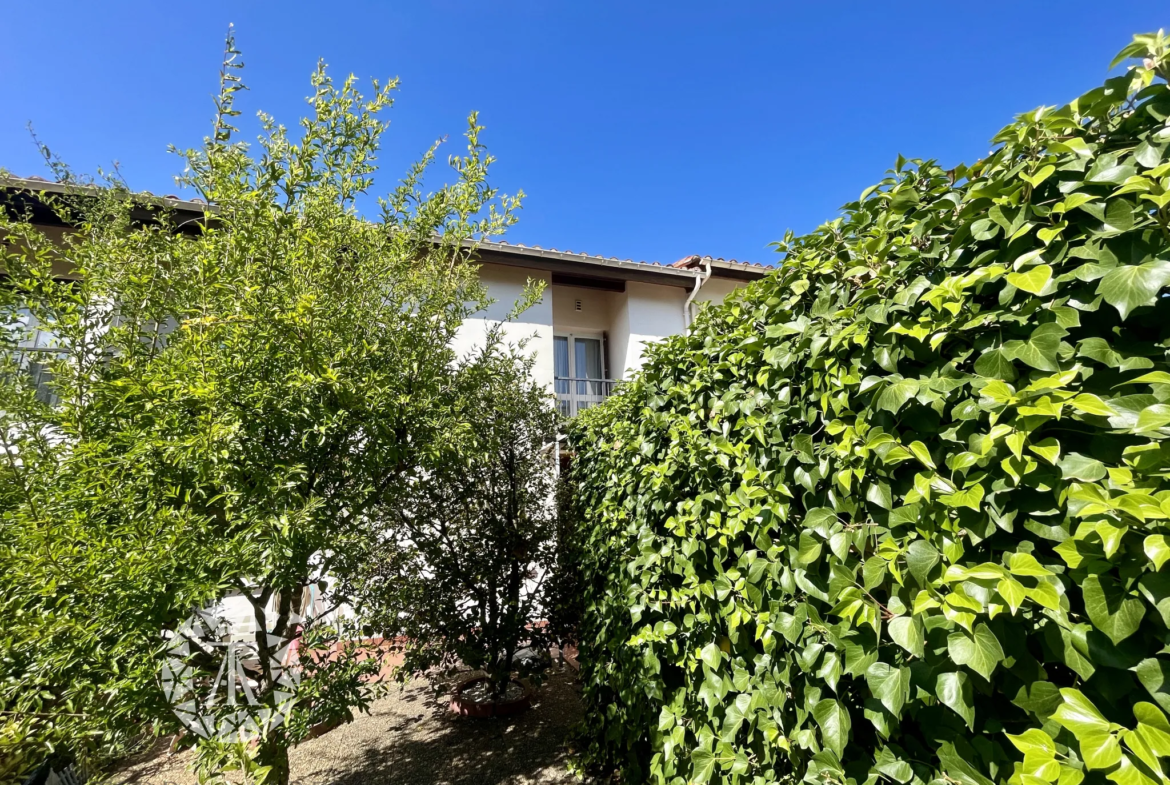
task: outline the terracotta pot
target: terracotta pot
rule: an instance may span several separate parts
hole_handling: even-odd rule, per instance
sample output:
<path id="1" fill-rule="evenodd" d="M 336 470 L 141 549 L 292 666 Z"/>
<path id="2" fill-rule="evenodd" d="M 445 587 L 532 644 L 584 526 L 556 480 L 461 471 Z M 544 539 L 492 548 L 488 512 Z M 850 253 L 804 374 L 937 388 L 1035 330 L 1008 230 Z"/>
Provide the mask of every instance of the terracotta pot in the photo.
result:
<path id="1" fill-rule="evenodd" d="M 530 708 L 534 691 L 531 685 L 524 679 L 512 680 L 522 688 L 522 694 L 515 699 L 496 702 L 476 702 L 463 697 L 463 692 L 476 684 L 487 682 L 488 678 L 484 676 L 475 676 L 461 683 L 454 689 L 450 707 L 451 711 L 462 716 L 481 718 L 511 716 L 522 713 Z"/>
<path id="2" fill-rule="evenodd" d="M 343 717 L 339 717 L 332 720 L 320 723 L 314 726 L 310 729 L 306 738 L 309 739 L 317 738 L 343 725 L 347 720 Z"/>

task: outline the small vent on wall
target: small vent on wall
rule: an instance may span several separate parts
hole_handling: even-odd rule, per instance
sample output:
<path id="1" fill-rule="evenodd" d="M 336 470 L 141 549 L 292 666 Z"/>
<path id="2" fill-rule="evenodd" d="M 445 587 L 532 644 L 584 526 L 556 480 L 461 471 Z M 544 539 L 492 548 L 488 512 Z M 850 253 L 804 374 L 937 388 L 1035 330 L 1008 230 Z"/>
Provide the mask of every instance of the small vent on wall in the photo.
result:
<path id="1" fill-rule="evenodd" d="M 579 300 L 575 300 L 575 310 L 578 311 L 582 311 L 582 301 L 578 299 Z"/>

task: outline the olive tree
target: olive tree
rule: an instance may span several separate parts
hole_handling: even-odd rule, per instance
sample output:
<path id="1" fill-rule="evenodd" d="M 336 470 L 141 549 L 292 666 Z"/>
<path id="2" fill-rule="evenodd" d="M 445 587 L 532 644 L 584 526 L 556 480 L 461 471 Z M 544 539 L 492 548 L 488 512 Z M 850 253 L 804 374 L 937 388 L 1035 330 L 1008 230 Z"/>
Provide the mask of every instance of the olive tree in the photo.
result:
<path id="1" fill-rule="evenodd" d="M 200 219 L 182 218 L 163 202 L 135 195 L 114 177 L 89 187 L 50 157 L 56 179 L 76 188 L 36 196 L 71 228 L 61 240 L 11 205 L 0 218 L 6 284 L 0 291 L 0 447 L 0 714 L 6 751 L 32 765 L 57 749 L 93 759 L 147 732 L 177 728 L 170 704 L 181 698 L 162 668 L 174 634 L 191 614 L 234 591 L 254 607 L 258 669 L 250 675 L 258 704 L 275 707 L 283 688 L 268 666 L 296 639 L 301 645 L 302 676 L 285 723 L 264 725 L 253 749 L 239 743 L 256 777 L 288 782 L 288 749 L 320 722 L 349 718 L 371 698 L 367 675 L 378 666 L 346 651 L 337 623 L 297 617 L 305 587 L 325 588 L 324 606 L 343 604 L 338 575 L 365 546 L 373 521 L 386 521 L 385 507 L 448 440 L 454 356 L 448 347 L 463 318 L 484 300 L 470 257 L 479 238 L 504 231 L 520 203 L 486 184 L 489 164 L 474 113 L 469 120 L 466 155 L 453 156 L 451 184 L 424 195 L 421 181 L 436 157 L 437 142 L 377 206 L 377 221 L 359 214 L 356 201 L 372 192 L 379 148 L 396 82 L 378 83 L 364 96 L 352 77 L 336 85 L 322 63 L 311 76 L 310 112 L 295 135 L 262 112 L 259 145 L 241 143 L 235 122 L 242 64 L 229 35 L 212 134 L 201 148 L 180 153 L 187 165 L 181 179 L 209 205 Z M 205 772 L 222 768 L 225 746 L 213 739 L 198 741 Z M 36 330 L 51 337 L 49 352 L 23 352 Z"/>

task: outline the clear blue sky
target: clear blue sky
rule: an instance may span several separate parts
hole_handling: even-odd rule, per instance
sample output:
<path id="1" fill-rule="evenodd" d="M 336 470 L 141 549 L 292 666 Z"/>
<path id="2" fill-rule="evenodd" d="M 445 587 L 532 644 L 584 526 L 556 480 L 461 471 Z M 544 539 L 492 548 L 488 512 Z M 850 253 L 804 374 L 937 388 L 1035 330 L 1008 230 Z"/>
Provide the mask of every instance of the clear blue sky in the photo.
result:
<path id="1" fill-rule="evenodd" d="M 240 107 L 249 115 L 262 108 L 290 126 L 304 113 L 309 71 L 323 57 L 337 76 L 402 77 L 383 161 L 383 191 L 435 137 L 461 134 L 468 110 L 479 109 L 489 148 L 498 158 L 494 181 L 507 192 L 522 188 L 529 196 L 510 241 L 667 263 L 694 252 L 771 263 L 775 254 L 766 246 L 789 228 L 808 232 L 882 176 L 898 154 L 969 162 L 988 152 L 990 136 L 1019 112 L 1068 100 L 1103 80 L 1107 64 L 1133 33 L 1170 25 L 1170 7 L 1152 2 L 812 2 L 604 2 L 432 0 L 428 2 L 134 3 L 42 2 L 6 3 L 0 26 L 0 166 L 20 175 L 45 174 L 24 125 L 31 120 L 43 140 L 76 168 L 88 171 L 117 159 L 132 187 L 168 194 L 181 164 L 165 147 L 196 145 L 208 130 L 224 31 L 234 22 L 250 89 Z"/>

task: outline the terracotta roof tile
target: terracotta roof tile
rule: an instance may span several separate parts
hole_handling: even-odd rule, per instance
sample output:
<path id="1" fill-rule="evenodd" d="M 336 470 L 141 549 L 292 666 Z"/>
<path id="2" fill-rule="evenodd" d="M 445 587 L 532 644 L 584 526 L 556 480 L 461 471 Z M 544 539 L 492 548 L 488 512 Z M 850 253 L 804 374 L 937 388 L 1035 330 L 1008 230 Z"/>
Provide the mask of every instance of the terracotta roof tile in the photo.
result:
<path id="1" fill-rule="evenodd" d="M 554 247 L 544 248 L 539 245 L 526 245 L 522 243 L 509 242 L 501 239 L 491 241 L 497 245 L 514 247 L 520 249 L 543 250 L 556 253 L 570 254 L 585 257 L 652 266 L 662 267 L 687 268 L 705 259 L 712 261 L 747 266 L 762 269 L 766 269 L 770 266 L 759 263 L 742 261 L 720 257 L 692 255 L 683 258 L 673 263 L 665 264 L 657 261 L 637 260 L 612 256 L 601 256 L 588 253 L 569 250 L 560 251 Z"/>

